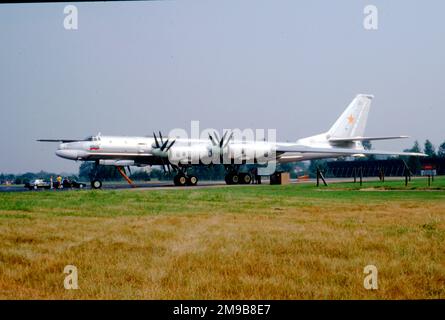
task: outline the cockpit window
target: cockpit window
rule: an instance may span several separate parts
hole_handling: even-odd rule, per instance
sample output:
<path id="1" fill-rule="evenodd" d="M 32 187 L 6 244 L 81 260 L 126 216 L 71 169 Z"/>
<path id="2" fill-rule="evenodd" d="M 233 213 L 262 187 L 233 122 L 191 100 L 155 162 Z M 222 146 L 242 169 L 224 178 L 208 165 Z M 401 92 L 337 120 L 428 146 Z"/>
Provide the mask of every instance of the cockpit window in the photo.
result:
<path id="1" fill-rule="evenodd" d="M 84 141 L 99 141 L 101 140 L 99 136 L 89 136 L 85 138 Z"/>

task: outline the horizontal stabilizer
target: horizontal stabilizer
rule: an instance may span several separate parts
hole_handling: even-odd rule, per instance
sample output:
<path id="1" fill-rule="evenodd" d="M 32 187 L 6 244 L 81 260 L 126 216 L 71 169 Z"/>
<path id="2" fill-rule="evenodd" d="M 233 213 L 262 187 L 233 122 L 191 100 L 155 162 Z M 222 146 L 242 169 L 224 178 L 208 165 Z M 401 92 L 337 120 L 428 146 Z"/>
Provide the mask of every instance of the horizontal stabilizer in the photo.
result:
<path id="1" fill-rule="evenodd" d="M 392 136 L 374 137 L 370 137 L 357 136 L 353 137 L 349 137 L 343 138 L 332 137 L 327 140 L 330 142 L 345 142 L 364 141 L 368 141 L 383 140 L 402 139 L 409 138 L 409 136 Z"/>
<path id="2" fill-rule="evenodd" d="M 423 153 L 407 152 L 388 151 L 372 150 L 359 149 L 345 148 L 324 148 L 312 147 L 297 145 L 288 145 L 286 146 L 278 146 L 276 151 L 280 153 L 281 152 L 309 153 L 322 153 L 340 155 L 355 155 L 359 154 L 368 155 L 383 155 L 406 156 L 416 156 L 423 157 L 428 155 Z"/>

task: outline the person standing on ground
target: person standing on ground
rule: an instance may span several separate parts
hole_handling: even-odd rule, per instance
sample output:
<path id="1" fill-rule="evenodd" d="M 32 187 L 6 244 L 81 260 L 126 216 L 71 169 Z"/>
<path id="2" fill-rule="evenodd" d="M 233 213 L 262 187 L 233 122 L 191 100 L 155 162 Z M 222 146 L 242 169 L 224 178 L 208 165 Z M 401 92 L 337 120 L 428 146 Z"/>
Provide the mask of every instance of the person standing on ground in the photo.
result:
<path id="1" fill-rule="evenodd" d="M 62 188 L 62 177 L 60 175 L 57 177 L 58 187 L 59 189 Z"/>

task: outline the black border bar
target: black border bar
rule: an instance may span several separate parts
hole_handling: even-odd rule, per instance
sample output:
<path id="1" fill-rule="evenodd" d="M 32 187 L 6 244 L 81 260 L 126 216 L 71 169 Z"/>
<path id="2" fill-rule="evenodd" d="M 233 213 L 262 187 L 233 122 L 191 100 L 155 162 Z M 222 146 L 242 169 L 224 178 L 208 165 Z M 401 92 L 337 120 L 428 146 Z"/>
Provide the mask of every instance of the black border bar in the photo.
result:
<path id="1" fill-rule="evenodd" d="M 348 300 L 301 300 L 297 301 L 267 300 L 178 300 L 109 301 L 90 300 L 80 301 L 47 301 L 27 300 L 29 301 L 0 301 L 0 309 L 4 312 L 9 311 L 15 316 L 32 311 L 33 316 L 40 314 L 46 317 L 54 315 L 59 318 L 68 312 L 70 316 L 82 318 L 87 314 L 91 316 L 96 314 L 102 318 L 109 315 L 128 318 L 133 314 L 138 314 L 143 319 L 222 319 L 254 319 L 258 320 L 265 319 L 307 319 L 306 315 L 315 316 L 326 316 L 330 318 L 334 316 L 347 317 L 358 319 L 368 316 L 380 318 L 380 316 L 393 316 L 397 317 L 418 315 L 424 318 L 442 314 L 445 306 L 445 300 L 362 300 L 358 301 Z M 244 313 L 236 314 L 219 313 L 220 305 L 228 306 L 227 310 L 238 310 L 230 306 L 235 305 L 249 306 L 270 305 L 268 314 L 264 314 L 265 308 L 263 308 L 263 314 L 248 314 Z M 205 316 L 198 314 L 175 314 L 175 308 L 182 307 L 183 311 L 187 307 L 195 307 L 208 308 Z"/>

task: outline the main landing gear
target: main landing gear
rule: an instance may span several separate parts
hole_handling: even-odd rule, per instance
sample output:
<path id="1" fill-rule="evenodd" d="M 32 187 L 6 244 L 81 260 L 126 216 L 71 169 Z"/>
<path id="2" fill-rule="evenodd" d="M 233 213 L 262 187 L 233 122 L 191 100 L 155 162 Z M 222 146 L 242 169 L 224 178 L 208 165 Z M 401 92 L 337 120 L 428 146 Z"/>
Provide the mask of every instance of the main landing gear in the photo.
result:
<path id="1" fill-rule="evenodd" d="M 175 175 L 173 180 L 175 185 L 178 186 L 196 186 L 198 182 L 198 178 L 196 176 L 192 175 L 187 175 L 183 172 L 179 172 L 176 176 Z"/>
<path id="2" fill-rule="evenodd" d="M 250 173 L 245 173 L 233 171 L 231 171 L 225 176 L 225 180 L 226 184 L 230 185 L 239 184 L 248 184 L 252 183 L 252 177 Z"/>

